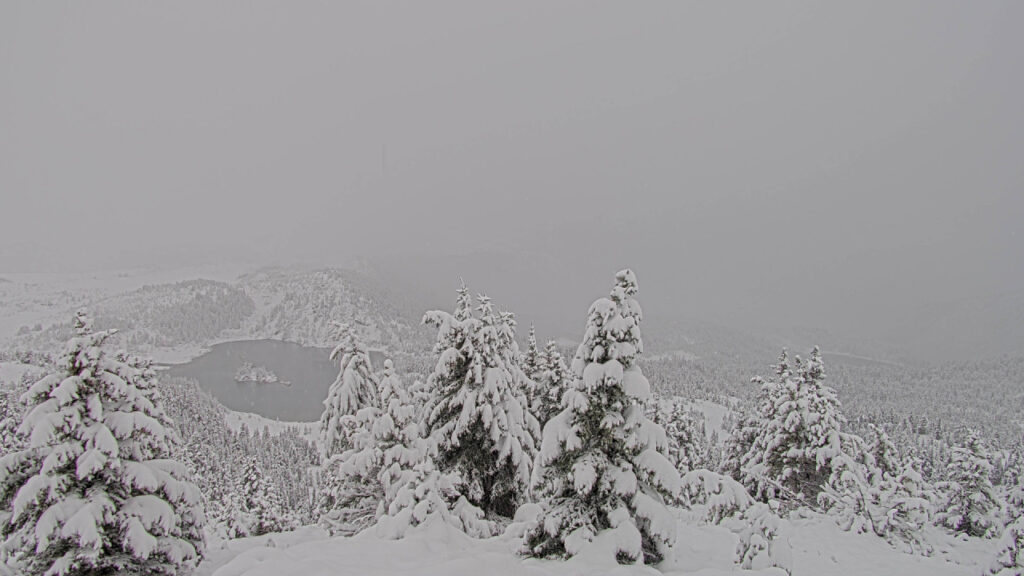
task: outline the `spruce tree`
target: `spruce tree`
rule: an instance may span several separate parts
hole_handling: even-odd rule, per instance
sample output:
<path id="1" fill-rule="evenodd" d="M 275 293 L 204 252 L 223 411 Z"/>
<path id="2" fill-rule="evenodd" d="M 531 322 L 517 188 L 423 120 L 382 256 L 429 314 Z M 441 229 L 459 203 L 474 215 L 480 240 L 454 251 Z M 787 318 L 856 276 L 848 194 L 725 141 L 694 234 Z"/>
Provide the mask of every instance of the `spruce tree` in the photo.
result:
<path id="1" fill-rule="evenodd" d="M 978 537 L 994 537 L 999 524 L 998 519 L 1000 503 L 989 478 L 992 467 L 990 456 L 986 448 L 973 430 L 966 430 L 962 445 L 954 447 L 949 467 L 949 480 L 940 485 L 944 495 L 945 505 L 936 518 L 939 523 L 952 531 Z"/>
<path id="2" fill-rule="evenodd" d="M 816 346 L 806 363 L 797 356 L 792 364 L 784 350 L 776 369 L 776 377 L 767 382 L 756 380 L 763 386 L 758 400 L 757 415 L 747 422 L 737 436 L 737 442 L 747 443 L 745 452 L 738 458 L 738 479 L 758 498 L 766 502 L 775 499 L 789 504 L 816 507 L 817 498 L 831 474 L 832 460 L 843 453 L 841 425 L 845 422 L 834 390 L 822 383 L 826 378 L 820 351 Z"/>
<path id="3" fill-rule="evenodd" d="M 202 527 L 205 521 L 200 494 L 183 465 L 171 458 L 177 440 L 155 385 L 154 372 L 146 362 L 123 353 L 112 354 L 103 345 L 115 331 L 92 332 L 87 315 L 81 310 L 74 319 L 75 336 L 68 341 L 58 363 L 59 369 L 35 383 L 22 398 L 30 407 L 18 431 L 27 438 L 27 448 L 0 457 L 0 511 L 0 538 L 0 560 L 13 560 L 21 574 L 34 575 L 108 574 L 173 575 L 191 570 L 203 555 Z"/>
<path id="4" fill-rule="evenodd" d="M 288 524 L 279 495 L 255 457 L 251 456 L 246 459 L 238 485 L 237 513 L 244 519 L 244 525 L 237 528 L 236 533 L 247 536 L 259 536 L 269 533 L 282 531 Z"/>
<path id="5" fill-rule="evenodd" d="M 572 365 L 573 383 L 563 399 L 564 410 L 546 424 L 541 451 L 538 456 L 535 488 L 543 498 L 544 512 L 525 534 L 524 549 L 525 554 L 543 557 L 576 555 L 593 541 L 606 540 L 620 563 L 660 563 L 675 539 L 675 519 L 665 505 L 665 500 L 678 496 L 681 478 L 667 457 L 668 443 L 665 431 L 645 417 L 642 404 L 650 397 L 650 385 L 636 361 L 643 348 L 640 330 L 641 308 L 634 298 L 638 285 L 632 270 L 619 271 L 610 297 L 597 300 L 590 308 L 586 329 Z"/>
<path id="6" fill-rule="evenodd" d="M 0 390 L 0 454 L 7 454 L 23 447 L 23 439 L 19 437 L 17 433 L 18 425 L 22 416 L 22 408 L 14 393 L 6 391 Z"/>
<path id="7" fill-rule="evenodd" d="M 523 353 L 521 366 L 527 377 L 536 381 L 544 368 L 542 356 L 537 342 L 535 328 L 532 324 L 527 339 L 527 350 Z"/>
<path id="8" fill-rule="evenodd" d="M 408 453 L 418 436 L 414 408 L 394 369 L 392 361 L 387 359 L 380 382 L 380 403 L 384 409 L 371 406 L 362 408 L 353 419 L 351 445 L 338 459 L 338 483 L 331 498 L 333 505 L 324 515 L 321 521 L 332 533 L 355 534 L 368 527 L 384 514 L 387 508 L 387 495 L 393 484 L 400 481 L 404 469 L 412 465 L 413 456 Z"/>
<path id="9" fill-rule="evenodd" d="M 562 409 L 561 403 L 564 393 L 571 383 L 571 375 L 563 357 L 557 346 L 556 342 L 552 340 L 547 342 L 541 358 L 541 365 L 543 369 L 537 379 L 539 394 L 534 412 L 542 428 L 554 415 L 559 413 Z"/>
<path id="10" fill-rule="evenodd" d="M 455 312 L 432 311 L 425 314 L 424 321 L 439 328 L 435 352 L 438 362 L 426 382 L 432 396 L 425 412 L 425 427 L 437 446 L 436 468 L 443 474 L 457 474 L 460 493 L 472 504 L 487 513 L 510 518 L 518 506 L 525 501 L 529 489 L 530 469 L 535 450 L 535 440 L 539 435 L 539 425 L 529 410 L 524 392 L 530 384 L 521 367 L 512 314 L 496 312 L 487 297 L 479 296 L 476 311 L 469 309 L 468 289 L 462 286 Z"/>
<path id="11" fill-rule="evenodd" d="M 694 469 L 702 467 L 703 449 L 703 432 L 687 413 L 685 400 L 679 397 L 667 398 L 652 397 L 646 408 L 647 416 L 665 430 L 669 444 L 668 455 L 670 460 L 675 466 L 681 476 Z"/>
<path id="12" fill-rule="evenodd" d="M 339 362 L 339 373 L 334 383 L 330 386 L 327 398 L 324 402 L 325 408 L 320 420 L 321 449 L 325 460 L 345 450 L 348 446 L 349 423 L 345 420 L 345 416 L 354 416 L 362 407 L 379 406 L 377 383 L 371 367 L 369 354 L 352 328 L 347 324 L 340 324 L 337 328 L 339 344 L 331 351 L 330 360 Z"/>

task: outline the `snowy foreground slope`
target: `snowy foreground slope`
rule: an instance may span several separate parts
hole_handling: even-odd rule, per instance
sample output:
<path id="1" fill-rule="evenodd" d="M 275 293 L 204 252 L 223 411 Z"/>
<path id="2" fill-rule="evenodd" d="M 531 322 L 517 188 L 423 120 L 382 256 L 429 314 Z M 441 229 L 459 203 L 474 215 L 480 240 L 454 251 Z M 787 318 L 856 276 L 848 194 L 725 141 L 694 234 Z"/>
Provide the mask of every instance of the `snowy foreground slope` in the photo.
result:
<path id="1" fill-rule="evenodd" d="M 779 568 L 743 572 L 734 566 L 733 557 L 738 538 L 724 526 L 701 525 L 698 520 L 680 519 L 674 560 L 658 569 L 640 566 L 621 566 L 608 559 L 582 555 L 565 562 L 522 558 L 514 553 L 522 539 L 516 537 L 517 525 L 513 524 L 504 536 L 483 540 L 475 540 L 441 522 L 432 522 L 411 532 L 404 540 L 379 539 L 371 529 L 354 537 L 329 538 L 319 528 L 307 527 L 294 532 L 237 540 L 211 546 L 208 559 L 200 566 L 196 576 L 334 576 L 339 574 L 378 575 L 498 576 L 521 575 L 554 576 L 691 574 L 701 576 L 732 574 L 785 575 Z M 956 551 L 952 551 L 953 539 L 937 531 L 933 534 L 937 551 L 931 558 L 900 553 L 875 536 L 844 533 L 831 520 L 819 516 L 791 521 L 791 539 L 794 576 L 853 576 L 860 575 L 945 576 L 982 574 L 991 555 L 995 542 L 982 540 L 956 541 Z"/>

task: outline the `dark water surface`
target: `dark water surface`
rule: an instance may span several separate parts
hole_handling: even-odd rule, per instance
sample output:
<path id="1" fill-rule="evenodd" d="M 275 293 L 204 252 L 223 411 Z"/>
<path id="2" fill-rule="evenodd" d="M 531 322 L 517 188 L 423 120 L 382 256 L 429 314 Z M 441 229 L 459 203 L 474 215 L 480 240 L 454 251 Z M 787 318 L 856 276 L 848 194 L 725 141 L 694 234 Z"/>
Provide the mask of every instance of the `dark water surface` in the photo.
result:
<path id="1" fill-rule="evenodd" d="M 168 366 L 167 373 L 171 376 L 193 378 L 229 409 L 254 413 L 270 418 L 285 421 L 314 421 L 319 419 L 329 387 L 337 377 L 338 366 L 329 360 L 330 349 L 306 347 L 294 343 L 274 340 L 250 340 L 229 342 L 213 345 L 209 351 L 187 363 Z M 268 368 L 278 376 L 280 383 L 237 382 L 234 375 L 245 362 Z M 379 352 L 371 352 L 371 361 L 375 369 L 382 367 L 383 357 Z"/>

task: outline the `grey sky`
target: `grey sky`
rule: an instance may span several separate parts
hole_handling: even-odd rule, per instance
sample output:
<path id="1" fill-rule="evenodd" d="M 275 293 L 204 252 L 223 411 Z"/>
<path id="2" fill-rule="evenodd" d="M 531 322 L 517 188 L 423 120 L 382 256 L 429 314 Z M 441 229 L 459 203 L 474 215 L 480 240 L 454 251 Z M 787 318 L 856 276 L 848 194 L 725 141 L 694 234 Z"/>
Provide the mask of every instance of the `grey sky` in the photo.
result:
<path id="1" fill-rule="evenodd" d="M 868 328 L 901 307 L 1024 288 L 1024 145 L 1023 2 L 514 2 L 247 2 L 114 3 L 4 2 L 0 14 L 0 268 L 64 266 L 72 260 L 135 265 L 147 256 L 163 262 L 235 258 L 334 263 L 364 254 L 424 265 L 410 256 L 518 252 L 549 279 L 523 278 L 520 285 L 556 284 L 559 304 L 581 289 L 582 306 L 605 290 L 615 269 L 629 264 L 638 270 L 646 308 L 732 319 L 788 317 L 797 322 Z M 515 288 L 489 287 L 516 266 L 496 265 L 495 277 L 473 282 L 493 292 Z M 431 287 L 455 281 L 439 273 L 424 280 Z"/>

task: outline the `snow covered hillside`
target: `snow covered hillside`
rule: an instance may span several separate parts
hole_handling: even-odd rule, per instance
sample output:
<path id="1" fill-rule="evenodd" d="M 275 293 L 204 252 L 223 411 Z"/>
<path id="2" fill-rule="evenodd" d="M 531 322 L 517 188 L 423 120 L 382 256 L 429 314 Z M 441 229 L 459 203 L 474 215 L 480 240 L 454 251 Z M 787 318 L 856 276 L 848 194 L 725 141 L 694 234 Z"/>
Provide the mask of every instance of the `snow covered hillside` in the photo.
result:
<path id="1" fill-rule="evenodd" d="M 121 272 L 97 273 L 84 280 L 79 275 L 33 274 L 6 275 L 0 286 L 0 342 L 5 349 L 55 352 L 70 333 L 68 318 L 74 309 L 88 307 L 98 328 L 118 327 L 117 342 L 147 353 L 163 362 L 183 362 L 201 353 L 204 346 L 220 341 L 273 338 L 316 347 L 332 347 L 331 328 L 339 320 L 358 324 L 368 344 L 393 351 L 429 351 L 429 332 L 421 327 L 419 319 L 396 294 L 369 277 L 356 272 L 337 269 L 263 269 L 238 276 L 235 267 L 228 272 L 212 270 L 210 276 L 229 279 L 225 281 L 198 279 L 192 269 L 178 271 L 180 280 L 158 284 L 144 283 L 151 279 L 175 278 L 175 272 L 155 274 Z"/>

